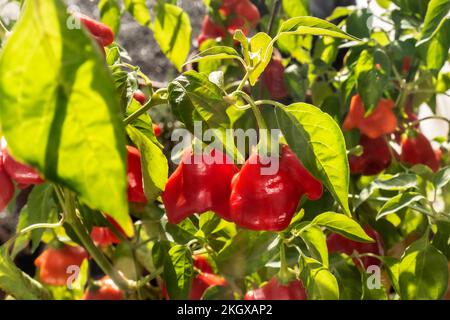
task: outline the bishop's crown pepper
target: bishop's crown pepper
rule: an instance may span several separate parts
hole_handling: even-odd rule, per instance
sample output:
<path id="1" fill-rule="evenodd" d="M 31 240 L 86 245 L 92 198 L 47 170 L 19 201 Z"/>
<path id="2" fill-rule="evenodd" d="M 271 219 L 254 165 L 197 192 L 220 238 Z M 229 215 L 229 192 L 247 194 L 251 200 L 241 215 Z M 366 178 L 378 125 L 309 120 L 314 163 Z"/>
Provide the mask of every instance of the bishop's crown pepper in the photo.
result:
<path id="1" fill-rule="evenodd" d="M 364 135 L 361 135 L 359 144 L 363 147 L 363 154 L 359 156 L 353 155 L 349 156 L 349 161 L 350 169 L 353 174 L 360 174 L 369 176 L 378 174 L 389 167 L 391 160 L 392 156 L 387 143 L 383 137 L 379 137 L 375 139 L 372 139 Z"/>
<path id="2" fill-rule="evenodd" d="M 2 151 L 3 157 L 3 166 L 5 170 L 11 179 L 23 187 L 30 185 L 35 185 L 43 183 L 44 181 L 39 174 L 37 170 L 25 164 L 19 162 L 12 157 L 9 153 L 6 148 Z"/>
<path id="3" fill-rule="evenodd" d="M 286 285 L 280 284 L 277 278 L 274 276 L 270 281 L 261 287 L 247 292 L 244 298 L 246 300 L 307 300 L 307 295 L 304 288 L 302 284 L 299 280 L 295 280 L 290 282 Z"/>
<path id="4" fill-rule="evenodd" d="M 143 180 L 141 162 L 141 156 L 139 150 L 131 146 L 127 146 L 127 167 L 128 189 L 128 202 L 141 203 L 145 204 L 148 202 L 146 197 L 144 193 L 143 184 Z"/>
<path id="5" fill-rule="evenodd" d="M 95 286 L 88 289 L 83 296 L 83 300 L 123 300 L 124 296 L 122 292 L 113 281 L 112 279 L 107 276 L 105 276 L 97 282 Z"/>
<path id="6" fill-rule="evenodd" d="M 264 169 L 272 164 L 265 164 L 257 153 L 253 153 L 242 167 L 239 173 L 234 176 L 232 183 L 232 190 L 230 200 L 230 216 L 222 218 L 232 221 L 242 227 L 254 230 L 281 231 L 288 227 L 300 201 L 301 197 L 305 195 L 311 200 L 316 200 L 321 197 L 323 190 L 322 184 L 305 169 L 296 156 L 287 145 L 282 145 L 278 171 L 271 174 L 264 174 Z"/>
<path id="7" fill-rule="evenodd" d="M 264 72 L 262 78 L 262 82 L 269 92 L 271 99 L 281 99 L 285 97 L 289 94 L 284 81 L 284 72 L 285 70 L 280 58 L 273 57 Z"/>
<path id="8" fill-rule="evenodd" d="M 189 293 L 189 300 L 200 300 L 204 293 L 209 287 L 216 286 L 226 286 L 227 284 L 226 279 L 220 276 L 213 273 L 213 270 L 206 257 L 202 255 L 197 255 L 193 257 L 194 267 L 199 270 L 199 274 L 193 279 L 190 292 Z"/>
<path id="9" fill-rule="evenodd" d="M 433 149 L 430 142 L 422 133 L 418 132 L 409 132 L 409 134 L 402 135 L 401 144 L 401 153 L 400 160 L 404 163 L 411 165 L 423 164 L 429 167 L 435 172 L 439 170 L 439 157 Z"/>
<path id="10" fill-rule="evenodd" d="M 366 111 L 361 98 L 358 94 L 352 98 L 349 112 L 343 124 L 343 129 L 346 131 L 357 128 L 365 135 L 372 139 L 375 139 L 385 134 L 388 134 L 394 132 L 397 126 L 397 118 L 392 110 L 395 104 L 392 100 L 385 99 L 381 99 L 376 107 L 369 116 L 365 117 L 365 113 Z"/>
<path id="11" fill-rule="evenodd" d="M 11 179 L 7 173 L 4 167 L 3 162 L 3 154 L 0 150 L 0 212 L 3 211 L 12 199 L 14 195 L 14 185 Z"/>
<path id="12" fill-rule="evenodd" d="M 196 156 L 191 147 L 184 151 L 179 165 L 169 179 L 162 195 L 163 201 L 169 222 L 176 224 L 195 213 L 200 214 L 210 210 L 222 216 L 229 217 L 229 198 L 231 190 L 230 185 L 231 179 L 238 169 L 228 158 L 228 157 L 217 150 L 206 151 Z"/>
<path id="13" fill-rule="evenodd" d="M 108 246 L 114 244 L 119 244 L 121 241 L 112 230 L 108 227 L 103 227 L 93 226 L 91 233 L 91 237 L 94 242 L 95 243 L 100 246 Z M 106 216 L 106 218 L 112 225 L 115 229 L 123 235 L 126 236 L 126 235 L 122 228 L 118 225 L 116 221 L 109 216 Z"/>

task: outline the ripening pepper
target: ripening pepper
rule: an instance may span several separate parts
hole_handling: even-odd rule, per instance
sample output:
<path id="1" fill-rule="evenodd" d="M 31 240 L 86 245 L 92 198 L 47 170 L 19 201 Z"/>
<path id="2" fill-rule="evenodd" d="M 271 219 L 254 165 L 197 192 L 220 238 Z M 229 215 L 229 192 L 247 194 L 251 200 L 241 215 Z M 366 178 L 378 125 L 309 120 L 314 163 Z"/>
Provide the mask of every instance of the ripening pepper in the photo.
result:
<path id="1" fill-rule="evenodd" d="M 215 149 L 208 152 L 204 151 L 202 154 L 195 155 L 191 147 L 184 151 L 181 162 L 169 179 L 162 196 L 163 201 L 169 222 L 175 224 L 196 213 L 200 214 L 211 210 L 222 216 L 229 217 L 229 199 L 231 190 L 230 185 L 233 176 L 239 169 L 229 160 L 227 156 Z"/>
<path id="2" fill-rule="evenodd" d="M 7 173 L 4 167 L 3 162 L 3 155 L 1 151 L 0 153 L 0 212 L 3 211 L 12 199 L 14 195 L 14 185 L 11 179 Z"/>
<path id="3" fill-rule="evenodd" d="M 128 167 L 127 171 L 128 183 L 128 202 L 147 204 L 147 199 L 144 193 L 143 184 L 142 170 L 141 165 L 141 156 L 139 150 L 131 146 L 127 146 L 127 163 Z"/>
<path id="4" fill-rule="evenodd" d="M 349 158 L 350 171 L 354 174 L 360 174 L 369 176 L 378 174 L 389 167 L 392 159 L 391 153 L 388 145 L 384 138 L 380 137 L 375 139 L 371 139 L 367 136 L 361 135 L 359 144 L 363 147 L 363 154 L 360 156 L 351 155 Z"/>
<path id="5" fill-rule="evenodd" d="M 153 130 L 155 137 L 159 137 L 161 135 L 162 131 L 161 127 L 157 124 L 154 123 L 152 124 Z"/>
<path id="6" fill-rule="evenodd" d="M 368 226 L 365 226 L 364 229 L 367 234 L 376 241 L 373 243 L 362 243 L 351 240 L 340 235 L 336 233 L 330 234 L 327 238 L 327 245 L 329 253 L 344 253 L 348 255 L 352 255 L 355 251 L 360 254 L 370 253 L 381 256 L 384 255 L 384 251 L 382 241 L 378 233 L 372 228 Z M 372 257 L 365 256 L 367 257 L 360 257 L 365 269 L 371 265 L 375 265 L 379 266 L 381 263 L 379 259 Z M 360 266 L 360 264 L 356 258 L 354 261 L 355 265 Z"/>
<path id="7" fill-rule="evenodd" d="M 3 154 L 3 165 L 5 170 L 11 179 L 22 186 L 35 185 L 43 183 L 44 181 L 40 176 L 37 170 L 25 164 L 23 164 L 15 160 L 9 153 L 5 147 L 2 152 Z"/>
<path id="8" fill-rule="evenodd" d="M 201 27 L 201 32 L 197 39 L 198 46 L 200 46 L 205 40 L 210 39 L 222 38 L 226 36 L 226 31 L 224 27 L 215 23 L 209 16 L 205 16 Z"/>
<path id="9" fill-rule="evenodd" d="M 254 230 L 281 231 L 288 227 L 300 201 L 301 197 L 305 195 L 311 200 L 316 200 L 321 197 L 323 190 L 321 182 L 315 179 L 302 165 L 296 156 L 287 145 L 282 145 L 278 171 L 272 174 L 263 174 L 264 168 L 271 167 L 271 163 L 264 165 L 257 153 L 253 153 L 242 167 L 239 173 L 235 175 L 232 181 L 232 190 L 230 200 L 230 217 L 222 217 L 235 223 L 239 226 Z"/>
<path id="10" fill-rule="evenodd" d="M 138 101 L 141 105 L 143 105 L 145 104 L 147 99 L 144 93 L 140 90 L 136 90 L 133 94 L 133 98 Z"/>
<path id="11" fill-rule="evenodd" d="M 87 252 L 81 246 L 74 246 L 64 245 L 60 248 L 56 248 L 48 247 L 34 262 L 35 266 L 39 268 L 39 279 L 43 284 L 58 286 L 67 285 L 67 281 L 71 274 L 67 269 L 71 266 L 80 266 L 84 260 L 88 258 Z"/>
<path id="12" fill-rule="evenodd" d="M 91 233 L 91 237 L 94 242 L 95 243 L 100 246 L 108 246 L 114 244 L 119 244 L 121 241 L 109 227 L 99 227 L 95 226 L 94 228 L 93 226 Z M 109 216 L 106 216 L 106 219 L 113 225 L 115 229 L 123 235 L 126 236 L 126 235 L 122 228 L 118 225 L 116 221 Z"/>
<path id="13" fill-rule="evenodd" d="M 292 281 L 285 285 L 280 284 L 275 275 L 270 281 L 261 287 L 247 292 L 244 298 L 246 300 L 307 300 L 307 295 L 301 281 L 297 280 Z"/>
<path id="14" fill-rule="evenodd" d="M 80 21 L 84 25 L 99 44 L 100 46 L 105 47 L 111 44 L 114 40 L 114 34 L 111 28 L 106 25 L 87 16 L 80 13 L 76 13 L 75 15 Z"/>
<path id="15" fill-rule="evenodd" d="M 262 82 L 269 92 L 271 99 L 281 99 L 285 97 L 289 94 L 286 88 L 284 80 L 284 67 L 282 64 L 281 59 L 277 58 L 272 58 L 272 59 L 263 73 Z"/>
<path id="16" fill-rule="evenodd" d="M 85 293 L 82 300 L 123 300 L 124 296 L 122 292 L 111 279 L 107 276 L 105 276 L 96 283 L 94 287 L 89 288 Z"/>
<path id="17" fill-rule="evenodd" d="M 236 30 L 241 29 L 246 36 L 249 32 L 249 30 L 256 27 L 260 20 L 260 14 L 258 9 L 251 1 L 247 0 L 242 0 L 236 2 L 234 7 L 231 9 L 231 13 L 236 16 L 231 20 L 227 26 L 227 29 L 232 35 Z"/>
<path id="18" fill-rule="evenodd" d="M 411 165 L 423 164 L 431 168 L 434 172 L 438 171 L 440 166 L 439 161 L 435 152 L 432 147 L 430 142 L 423 134 L 419 132 L 411 133 L 409 135 L 405 134 L 402 136 L 401 147 L 401 153 L 400 160 L 404 163 Z"/>
<path id="19" fill-rule="evenodd" d="M 209 287 L 216 286 L 226 286 L 227 282 L 224 278 L 213 273 L 213 270 L 206 257 L 204 256 L 198 255 L 193 257 L 194 265 L 195 268 L 199 269 L 199 274 L 193 279 L 190 292 L 189 293 L 189 300 L 200 300 L 204 293 Z"/>
<path id="20" fill-rule="evenodd" d="M 384 99 L 380 100 L 377 106 L 369 116 L 365 117 L 365 108 L 361 98 L 358 94 L 352 98 L 349 112 L 343 124 L 343 128 L 346 132 L 357 127 L 361 132 L 361 133 L 373 139 L 380 137 L 380 136 L 394 132 L 397 126 L 397 119 L 392 110 L 395 104 L 392 100 Z"/>

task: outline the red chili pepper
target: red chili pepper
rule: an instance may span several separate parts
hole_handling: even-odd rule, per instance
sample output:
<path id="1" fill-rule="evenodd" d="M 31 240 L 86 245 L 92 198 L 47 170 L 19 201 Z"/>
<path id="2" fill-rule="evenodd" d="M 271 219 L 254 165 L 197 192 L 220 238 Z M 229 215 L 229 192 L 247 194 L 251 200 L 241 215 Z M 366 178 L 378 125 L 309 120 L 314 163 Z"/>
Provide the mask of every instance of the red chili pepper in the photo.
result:
<path id="1" fill-rule="evenodd" d="M 239 170 L 228 158 L 228 157 L 217 150 L 213 150 L 208 153 L 204 152 L 195 156 L 191 148 L 190 148 L 185 150 L 180 164 L 171 176 L 168 181 L 162 196 L 163 201 L 169 222 L 176 224 L 195 213 L 200 214 L 210 210 L 224 217 L 229 217 L 229 198 L 231 190 L 230 185 L 233 175 Z"/>
<path id="2" fill-rule="evenodd" d="M 11 156 L 5 148 L 3 151 L 3 165 L 5 170 L 8 174 L 12 180 L 19 184 L 24 185 L 35 185 L 43 183 L 44 181 L 40 176 L 37 170 L 25 164 L 20 163 Z"/>
<path id="3" fill-rule="evenodd" d="M 246 300 L 307 300 L 307 295 L 303 286 L 301 282 L 298 280 L 291 281 L 289 284 L 285 285 L 280 284 L 277 278 L 274 276 L 270 281 L 261 287 L 247 292 L 244 298 Z"/>
<path id="4" fill-rule="evenodd" d="M 128 201 L 136 203 L 142 203 L 146 204 L 148 201 L 145 195 L 143 187 L 143 182 L 141 162 L 141 156 L 139 150 L 131 146 L 127 146 L 127 161 L 128 167 L 127 171 L 128 181 Z"/>
<path id="5" fill-rule="evenodd" d="M 12 199 L 14 195 L 14 185 L 11 179 L 7 173 L 4 167 L 3 162 L 3 155 L 1 151 L 0 153 L 0 212 L 4 210 Z"/>
<path id="6" fill-rule="evenodd" d="M 362 134 L 366 135 L 370 138 L 374 139 L 386 134 L 394 132 L 397 126 L 397 120 L 395 115 L 392 110 L 395 104 L 392 100 L 381 99 L 377 106 L 368 117 L 364 117 L 365 113 L 365 108 L 361 98 L 359 95 L 355 95 L 352 99 L 349 112 L 343 124 L 343 129 L 347 131 L 356 128 L 360 130 Z"/>
<path id="7" fill-rule="evenodd" d="M 344 253 L 348 255 L 352 255 L 355 251 L 360 254 L 370 253 L 381 256 L 385 254 L 384 253 L 383 244 L 381 238 L 377 232 L 372 228 L 368 226 L 365 226 L 364 229 L 369 236 L 376 241 L 373 243 L 362 243 L 351 240 L 344 237 L 338 234 L 334 233 L 330 234 L 327 238 L 327 245 L 329 253 Z M 379 266 L 381 263 L 379 259 L 372 257 L 365 256 L 360 258 L 363 264 L 365 269 L 371 265 L 375 265 Z M 360 264 L 356 258 L 354 261 L 355 265 L 360 266 Z"/>
<path id="8" fill-rule="evenodd" d="M 230 220 L 242 227 L 254 230 L 280 231 L 287 228 L 297 208 L 299 201 L 304 194 L 311 200 L 316 200 L 321 197 L 323 190 L 321 182 L 315 179 L 302 165 L 296 156 L 286 144 L 282 148 L 278 171 L 274 174 L 266 175 L 262 174 L 262 169 L 272 166 L 269 164 L 262 164 L 259 156 L 255 153 L 251 155 L 238 174 L 235 175 L 232 182 L 232 191 L 230 201 Z"/>
<path id="9" fill-rule="evenodd" d="M 80 13 L 76 13 L 75 15 L 83 24 L 88 30 L 91 34 L 101 46 L 105 47 L 113 43 L 114 39 L 114 34 L 111 28 L 106 25 L 87 16 Z"/>
<path id="10" fill-rule="evenodd" d="M 198 36 L 197 41 L 199 47 L 205 40 L 210 39 L 222 38 L 226 36 L 225 28 L 215 23 L 209 16 L 205 16 L 203 22 L 202 21 L 201 34 Z"/>
<path id="11" fill-rule="evenodd" d="M 410 69 L 411 59 L 410 57 L 404 57 L 402 63 L 402 70 L 404 74 L 408 73 Z"/>
<path id="12" fill-rule="evenodd" d="M 369 176 L 378 174 L 389 167 L 392 157 L 387 143 L 383 137 L 380 137 L 375 139 L 371 139 L 367 136 L 361 135 L 359 144 L 363 147 L 363 154 L 360 156 L 351 155 L 349 159 L 350 169 L 352 173 L 357 174 L 361 174 Z"/>
<path id="13" fill-rule="evenodd" d="M 152 124 L 153 128 L 154 134 L 157 138 L 158 137 L 161 135 L 162 131 L 161 127 L 157 124 L 154 123 Z"/>
<path id="14" fill-rule="evenodd" d="M 147 99 L 144 93 L 140 90 L 136 90 L 133 94 L 133 98 L 138 101 L 141 105 L 143 105 L 145 104 Z"/>
<path id="15" fill-rule="evenodd" d="M 108 246 L 114 244 L 119 244 L 121 241 L 109 227 L 93 227 L 91 233 L 91 237 L 94 242 L 98 245 L 101 246 Z M 115 229 L 123 235 L 126 236 L 126 235 L 122 228 L 118 225 L 116 221 L 109 216 L 106 216 L 106 219 L 113 225 Z"/>
<path id="16" fill-rule="evenodd" d="M 68 278 L 72 275 L 67 269 L 71 266 L 80 266 L 84 260 L 88 258 L 86 251 L 82 247 L 65 245 L 60 248 L 56 248 L 48 247 L 34 262 L 35 266 L 39 268 L 39 279 L 43 284 L 58 286 L 67 285 Z"/>
<path id="17" fill-rule="evenodd" d="M 227 281 L 222 277 L 214 274 L 211 266 L 207 260 L 205 256 L 193 256 L 194 266 L 200 270 L 200 273 L 193 279 L 190 292 L 189 293 L 189 300 L 200 300 L 204 293 L 209 287 L 216 286 L 227 286 Z"/>
<path id="18" fill-rule="evenodd" d="M 267 89 L 272 99 L 281 99 L 285 97 L 289 94 L 286 88 L 284 80 L 284 67 L 280 59 L 273 58 L 268 65 L 263 74 L 262 80 L 264 85 Z"/>
<path id="19" fill-rule="evenodd" d="M 95 287 L 85 292 L 83 300 L 123 300 L 124 296 L 122 292 L 109 277 L 106 276 L 98 281 L 98 286 Z"/>
<path id="20" fill-rule="evenodd" d="M 404 163 L 411 165 L 423 164 L 429 167 L 435 172 L 439 170 L 440 165 L 437 157 L 435 152 L 432 147 L 428 139 L 420 132 L 416 132 L 414 136 L 403 135 L 401 145 L 401 153 L 400 160 Z"/>

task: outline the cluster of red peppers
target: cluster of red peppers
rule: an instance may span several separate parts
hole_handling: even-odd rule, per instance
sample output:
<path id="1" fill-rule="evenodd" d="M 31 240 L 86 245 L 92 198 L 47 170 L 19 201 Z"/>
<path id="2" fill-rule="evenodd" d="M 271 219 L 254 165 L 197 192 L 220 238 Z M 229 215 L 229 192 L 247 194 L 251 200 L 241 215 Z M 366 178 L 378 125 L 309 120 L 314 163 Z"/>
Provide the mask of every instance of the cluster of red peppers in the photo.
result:
<path id="1" fill-rule="evenodd" d="M 409 165 L 423 164 L 429 167 L 436 172 L 439 168 L 440 157 L 439 152 L 434 151 L 429 140 L 421 133 L 416 126 L 406 134 L 399 133 L 397 126 L 397 119 L 393 111 L 395 103 L 391 100 L 381 99 L 374 111 L 370 115 L 365 116 L 366 111 L 361 98 L 358 94 L 352 98 L 349 112 L 343 124 L 343 128 L 346 132 L 352 129 L 359 129 L 361 134 L 359 143 L 363 148 L 363 152 L 361 156 L 351 155 L 349 161 L 351 172 L 355 174 L 370 175 L 376 175 L 388 168 L 391 163 L 393 154 L 402 162 Z M 401 152 L 400 157 L 389 147 L 387 135 L 393 133 L 400 137 Z M 407 107 L 408 122 L 413 122 L 417 120 L 417 116 Z"/>
<path id="2" fill-rule="evenodd" d="M 197 155 L 190 149 L 186 149 L 178 167 L 169 179 L 162 197 L 169 222 L 176 224 L 195 213 L 201 214 L 207 211 L 213 211 L 226 220 L 231 221 L 239 226 L 253 230 L 281 231 L 287 228 L 295 212 L 302 196 L 306 195 L 310 200 L 316 200 L 321 197 L 323 190 L 321 182 L 314 178 L 302 165 L 296 156 L 286 144 L 281 149 L 278 171 L 270 174 L 264 174 L 264 170 L 271 166 L 270 162 L 262 161 L 257 153 L 252 154 L 240 170 L 228 158 L 218 150 L 214 150 Z"/>
<path id="3" fill-rule="evenodd" d="M 258 8 L 249 0 L 223 0 L 222 6 L 219 10 L 220 14 L 226 19 L 225 25 L 216 23 L 210 16 L 206 15 L 202 23 L 201 34 L 198 36 L 197 40 L 199 47 L 205 40 L 210 39 L 223 38 L 228 34 L 232 34 L 239 29 L 243 31 L 243 33 L 247 35 L 251 29 L 256 27 L 260 20 L 260 14 Z"/>

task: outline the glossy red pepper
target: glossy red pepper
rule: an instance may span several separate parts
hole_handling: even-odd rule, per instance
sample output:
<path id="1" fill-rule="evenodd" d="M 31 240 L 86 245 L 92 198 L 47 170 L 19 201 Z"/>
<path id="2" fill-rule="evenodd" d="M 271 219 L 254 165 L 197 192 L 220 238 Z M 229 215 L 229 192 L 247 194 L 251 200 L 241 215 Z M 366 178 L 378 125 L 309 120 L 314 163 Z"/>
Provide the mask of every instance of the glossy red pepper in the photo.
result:
<path id="1" fill-rule="evenodd" d="M 430 142 L 421 132 L 416 132 L 414 137 L 412 134 L 409 138 L 405 133 L 402 137 L 401 148 L 401 153 L 400 160 L 404 163 L 411 165 L 415 165 L 420 164 L 426 165 L 434 171 L 438 171 L 440 166 L 438 159 L 435 152 L 432 147 Z"/>
<path id="2" fill-rule="evenodd" d="M 111 44 L 114 40 L 114 34 L 111 28 L 106 25 L 87 16 L 80 13 L 76 13 L 75 15 L 80 21 L 88 30 L 91 34 L 101 46 L 105 47 Z"/>
<path id="3" fill-rule="evenodd" d="M 369 176 L 378 174 L 389 167 L 392 159 L 391 153 L 388 145 L 384 138 L 380 137 L 375 139 L 370 139 L 369 137 L 362 135 L 359 143 L 363 148 L 363 153 L 361 156 L 357 156 L 353 155 L 349 157 L 349 163 L 351 172 L 355 174 L 360 174 Z"/>
<path id="4" fill-rule="evenodd" d="M 262 174 L 262 169 L 272 166 L 269 164 L 262 164 L 259 155 L 253 153 L 238 173 L 234 177 L 232 183 L 232 191 L 230 199 L 230 220 L 242 227 L 254 230 L 281 231 L 287 228 L 296 210 L 301 197 L 305 195 L 311 200 L 316 200 L 321 197 L 323 190 L 321 182 L 314 178 L 302 165 L 296 156 L 286 144 L 281 148 L 281 153 L 278 172 L 268 175 Z"/>
<path id="5" fill-rule="evenodd" d="M 370 138 L 375 139 L 385 134 L 388 134 L 394 132 L 397 126 L 397 119 L 392 110 L 395 104 L 392 100 L 382 99 L 379 102 L 377 106 L 369 116 L 365 117 L 365 108 L 361 98 L 359 95 L 355 95 L 352 99 L 349 112 L 344 122 L 343 127 L 344 130 L 348 131 L 357 127 L 362 133 Z"/>
<path id="6" fill-rule="evenodd" d="M 43 284 L 58 286 L 67 285 L 68 278 L 71 276 L 71 272 L 67 273 L 70 266 L 80 266 L 84 260 L 88 258 L 87 252 L 83 248 L 78 246 L 74 247 L 74 246 L 65 245 L 60 248 L 56 248 L 48 247 L 34 262 L 35 266 L 39 268 L 39 279 Z"/>
<path id="7" fill-rule="evenodd" d="M 243 0 L 237 2 L 232 10 L 236 17 L 228 24 L 227 30 L 232 34 L 238 29 L 242 30 L 244 34 L 248 34 L 250 29 L 256 27 L 260 20 L 260 14 L 258 9 L 251 1 L 247 0 Z"/>
<path id="8" fill-rule="evenodd" d="M 14 185 L 11 179 L 7 173 L 4 167 L 3 162 L 3 154 L 0 150 L 0 212 L 4 210 L 12 199 L 14 195 Z"/>
<path id="9" fill-rule="evenodd" d="M 215 23 L 209 16 L 205 16 L 203 21 L 202 23 L 201 32 L 197 39 L 198 46 L 200 46 L 205 40 L 210 39 L 222 38 L 225 37 L 226 33 L 225 28 Z"/>
<path id="10" fill-rule="evenodd" d="M 96 283 L 97 286 L 86 291 L 83 297 L 83 300 L 123 300 L 124 296 L 122 292 L 109 277 L 105 276 Z"/>
<path id="11" fill-rule="evenodd" d="M 234 164 L 226 162 L 231 162 L 226 155 L 217 150 L 213 150 L 208 153 L 204 150 L 203 154 L 195 155 L 190 147 L 184 151 L 181 162 L 166 184 L 165 190 L 162 195 L 163 201 L 169 222 L 176 224 L 195 213 L 200 214 L 210 210 L 215 212 L 220 215 L 225 217 L 229 217 L 229 198 L 231 190 L 230 185 L 233 175 L 239 170 Z"/>
<path id="12" fill-rule="evenodd" d="M 35 185 L 43 183 L 44 181 L 40 176 L 37 170 L 25 164 L 23 164 L 17 161 L 10 155 L 6 149 L 3 149 L 3 165 L 5 170 L 8 174 L 11 179 L 17 183 L 23 185 Z"/>
<path id="13" fill-rule="evenodd" d="M 268 65 L 263 74 L 262 80 L 264 85 L 267 89 L 272 99 L 281 99 L 289 95 L 284 80 L 284 67 L 282 64 L 281 60 L 277 58 L 273 58 Z"/>
<path id="14" fill-rule="evenodd" d="M 127 161 L 128 167 L 127 171 L 128 183 L 128 202 L 141 203 L 146 204 L 148 201 L 144 193 L 143 184 L 142 170 L 141 163 L 141 156 L 139 150 L 131 146 L 127 146 Z"/>
<path id="15" fill-rule="evenodd" d="M 143 105 L 145 104 L 147 99 L 144 93 L 140 90 L 136 90 L 133 94 L 133 98 L 138 101 L 141 105 Z"/>
<path id="16" fill-rule="evenodd" d="M 303 286 L 301 282 L 298 280 L 291 281 L 289 284 L 285 285 L 280 284 L 277 278 L 274 276 L 270 281 L 261 287 L 247 292 L 244 298 L 246 300 L 307 300 L 307 295 Z"/>
<path id="17" fill-rule="evenodd" d="M 91 233 L 91 237 L 94 242 L 95 243 L 100 246 L 108 246 L 114 244 L 119 244 L 121 241 L 109 227 L 93 227 Z M 122 228 L 117 223 L 115 220 L 108 216 L 106 216 L 106 219 L 113 225 L 115 229 L 123 235 L 126 236 L 126 235 Z"/>
<path id="18" fill-rule="evenodd" d="M 224 278 L 213 273 L 213 269 L 207 260 L 205 256 L 198 256 L 193 256 L 194 266 L 200 271 L 198 275 L 193 279 L 190 292 L 189 293 L 189 300 L 200 300 L 204 293 L 209 287 L 216 286 L 226 286 L 227 282 Z"/>
<path id="19" fill-rule="evenodd" d="M 344 237 L 338 234 L 334 233 L 330 234 L 327 238 L 327 245 L 329 253 L 344 253 L 348 255 L 352 255 L 355 251 L 360 254 L 370 253 L 381 256 L 384 255 L 384 251 L 382 241 L 378 233 L 372 228 L 368 226 L 365 226 L 364 229 L 367 234 L 376 241 L 373 243 L 362 243 L 351 240 Z M 367 257 L 360 257 L 360 258 L 366 270 L 368 266 L 375 265 L 379 266 L 381 263 L 379 259 L 372 257 L 365 256 Z M 360 264 L 356 258 L 354 261 L 355 265 L 360 266 Z"/>

